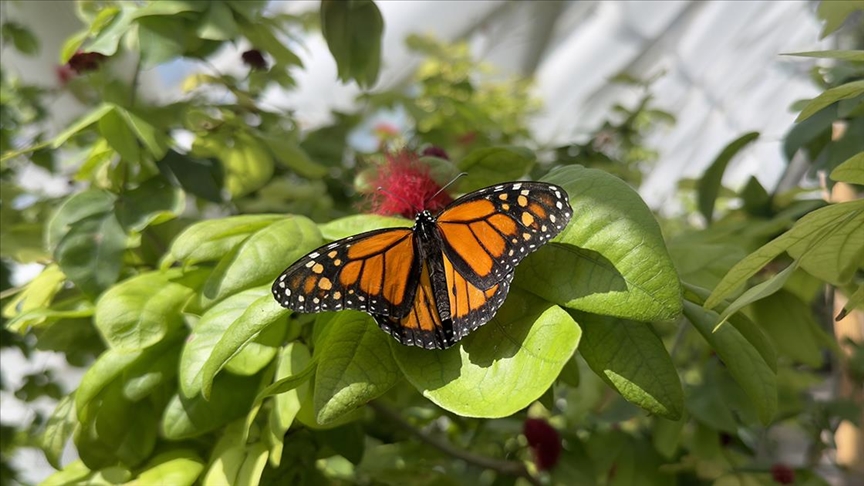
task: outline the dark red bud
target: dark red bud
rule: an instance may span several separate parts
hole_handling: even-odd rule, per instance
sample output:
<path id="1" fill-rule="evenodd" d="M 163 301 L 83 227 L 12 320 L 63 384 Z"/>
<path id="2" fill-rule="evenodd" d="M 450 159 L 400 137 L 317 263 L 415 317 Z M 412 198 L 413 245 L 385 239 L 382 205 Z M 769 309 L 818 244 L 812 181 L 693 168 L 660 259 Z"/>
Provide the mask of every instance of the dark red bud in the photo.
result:
<path id="1" fill-rule="evenodd" d="M 557 431 L 543 419 L 534 419 L 528 418 L 523 425 L 523 432 L 528 442 L 529 446 L 533 451 L 536 465 L 539 470 L 548 470 L 554 467 L 557 463 L 560 457 L 562 446 L 560 437 Z"/>
<path id="2" fill-rule="evenodd" d="M 442 148 L 435 146 L 429 146 L 424 148 L 422 152 L 422 156 L 430 156 L 439 158 L 447 160 L 450 160 L 448 153 Z"/>
<path id="3" fill-rule="evenodd" d="M 78 51 L 69 60 L 67 64 L 72 70 L 79 74 L 86 72 L 97 70 L 101 64 L 107 57 L 101 53 L 91 52 L 84 52 Z"/>
<path id="4" fill-rule="evenodd" d="M 795 474 L 794 470 L 787 465 L 781 463 L 777 463 L 771 466 L 771 474 L 773 479 L 775 483 L 782 484 L 793 484 L 795 481 Z"/>
<path id="5" fill-rule="evenodd" d="M 254 70 L 268 70 L 268 63 L 261 51 L 256 49 L 252 49 L 246 51 L 242 53 L 241 57 L 244 63 Z"/>

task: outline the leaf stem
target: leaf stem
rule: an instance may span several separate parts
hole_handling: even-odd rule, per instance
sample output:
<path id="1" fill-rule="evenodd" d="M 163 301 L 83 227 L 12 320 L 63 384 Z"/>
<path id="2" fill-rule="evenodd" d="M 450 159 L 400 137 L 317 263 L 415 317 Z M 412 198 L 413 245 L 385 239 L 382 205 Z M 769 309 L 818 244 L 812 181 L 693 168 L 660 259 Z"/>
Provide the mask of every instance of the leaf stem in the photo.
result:
<path id="1" fill-rule="evenodd" d="M 377 414 L 395 423 L 415 436 L 421 441 L 453 457 L 464 461 L 472 465 L 493 470 L 500 473 L 524 478 L 531 484 L 537 486 L 541 484 L 537 478 L 530 474 L 524 465 L 520 462 L 497 459 L 477 454 L 457 448 L 444 439 L 429 434 L 413 426 L 395 410 L 379 401 L 369 402 L 369 407 L 373 409 Z"/>

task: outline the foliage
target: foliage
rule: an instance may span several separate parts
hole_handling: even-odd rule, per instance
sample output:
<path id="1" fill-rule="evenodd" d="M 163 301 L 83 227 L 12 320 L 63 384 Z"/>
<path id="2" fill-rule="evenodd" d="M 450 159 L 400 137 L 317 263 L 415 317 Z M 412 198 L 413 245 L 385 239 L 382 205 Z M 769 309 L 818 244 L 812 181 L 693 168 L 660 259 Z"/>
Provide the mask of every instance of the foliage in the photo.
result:
<path id="1" fill-rule="evenodd" d="M 672 116 L 651 107 L 650 83 L 618 77 L 646 89 L 636 108 L 621 108 L 583 144 L 543 151 L 530 141 L 526 120 L 536 106 L 524 80 L 491 82 L 463 44 L 448 46 L 416 36 L 408 44 L 425 58 L 409 89 L 364 93 L 365 112 L 335 114 L 331 125 L 303 132 L 291 113 L 270 112 L 263 101 L 267 88 L 290 90 L 301 63 L 288 39 L 310 25 L 308 17 L 274 13 L 261 2 L 158 2 L 82 2 L 77 5 L 86 29 L 70 38 L 59 57 L 80 68 L 72 81 L 94 108 L 59 133 L 42 135 L 44 93 L 21 86 L 3 73 L 2 257 L 8 262 L 44 262 L 42 273 L 21 289 L 3 290 L 4 345 L 55 351 L 86 371 L 77 390 L 63 394 L 49 374 L 31 377 L 16 393 L 23 399 L 59 398 L 54 414 L 33 423 L 48 462 L 59 470 L 43 484 L 189 484 L 454 483 L 645 484 L 741 482 L 764 483 L 776 471 L 822 484 L 805 463 L 793 471 L 774 465 L 771 428 L 791 421 L 806 429 L 812 448 L 823 448 L 822 435 L 851 414 L 846 402 L 812 402 L 803 393 L 836 345 L 810 310 L 822 285 L 831 284 L 861 298 L 860 262 L 864 260 L 864 210 L 859 201 L 827 205 L 791 193 L 769 192 L 754 179 L 737 193 L 720 185 L 724 169 L 757 134 L 745 134 L 721 153 L 696 186 L 705 228 L 682 221 L 658 221 L 633 188 L 656 155 L 644 142 L 647 131 Z M 421 160 L 442 184 L 464 169 L 458 192 L 525 177 L 553 182 L 567 190 L 575 213 L 569 228 L 518 266 L 510 296 L 493 320 L 448 351 L 432 351 L 399 345 L 362 313 L 293 314 L 275 303 L 268 288 L 281 270 L 325 241 L 410 220 L 355 213 L 356 199 L 384 157 L 353 150 L 347 135 L 384 108 L 406 112 L 410 127 L 405 133 L 379 132 L 382 148 L 401 143 L 409 150 L 432 149 Z M 836 181 L 862 184 L 861 139 L 853 136 L 864 117 L 855 68 L 838 62 L 825 93 L 808 103 L 786 140 L 786 153 L 804 152 Z M 319 21 L 342 80 L 369 87 L 378 79 L 382 20 L 373 1 L 322 2 Z M 110 68 L 121 55 L 133 55 L 140 71 L 182 58 L 201 68 L 186 81 L 183 100 L 161 105 L 141 98 L 137 78 L 123 82 Z M 32 163 L 57 173 L 72 166 L 70 194 L 59 198 L 30 193 L 16 184 L 16 174 Z M 207 61 L 220 47 L 235 42 L 250 46 L 235 62 L 249 66 L 243 76 L 215 72 Z M 15 25 L 2 30 L 22 52 L 37 44 Z M 846 137 L 824 137 L 838 117 L 849 125 Z M 80 459 L 64 465 L 60 455 L 70 439 Z M 190 134 L 189 150 L 178 144 L 177 133 Z M 820 55 L 855 60 L 856 52 Z"/>

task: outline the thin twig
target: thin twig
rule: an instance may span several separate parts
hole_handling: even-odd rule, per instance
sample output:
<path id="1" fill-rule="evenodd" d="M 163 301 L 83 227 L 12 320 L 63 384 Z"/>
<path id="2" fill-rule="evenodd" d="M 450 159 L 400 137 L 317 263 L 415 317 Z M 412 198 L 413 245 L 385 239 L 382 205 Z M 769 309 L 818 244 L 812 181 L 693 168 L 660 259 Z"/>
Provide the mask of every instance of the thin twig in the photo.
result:
<path id="1" fill-rule="evenodd" d="M 512 476 L 525 478 L 531 484 L 537 486 L 541 484 L 539 480 L 528 472 L 524 465 L 520 462 L 496 459 L 474 453 L 457 448 L 444 439 L 429 434 L 413 426 L 396 411 L 380 402 L 370 402 L 369 406 L 378 414 L 394 422 L 414 435 L 421 441 L 453 457 L 464 461 L 470 464 Z"/>

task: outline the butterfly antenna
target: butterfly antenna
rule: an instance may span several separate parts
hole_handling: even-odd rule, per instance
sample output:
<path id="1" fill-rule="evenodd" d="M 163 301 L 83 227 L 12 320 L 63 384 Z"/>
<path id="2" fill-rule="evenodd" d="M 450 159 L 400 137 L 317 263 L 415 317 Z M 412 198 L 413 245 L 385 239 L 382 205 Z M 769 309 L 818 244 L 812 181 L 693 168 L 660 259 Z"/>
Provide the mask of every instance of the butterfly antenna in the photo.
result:
<path id="1" fill-rule="evenodd" d="M 434 200 L 437 196 L 458 180 L 460 178 L 467 175 L 467 172 L 462 172 L 457 175 L 440 189 L 425 201 L 424 202 L 424 206 L 430 201 Z"/>

